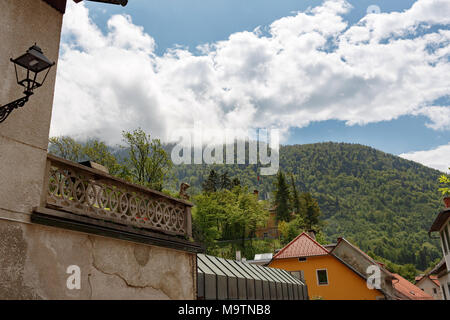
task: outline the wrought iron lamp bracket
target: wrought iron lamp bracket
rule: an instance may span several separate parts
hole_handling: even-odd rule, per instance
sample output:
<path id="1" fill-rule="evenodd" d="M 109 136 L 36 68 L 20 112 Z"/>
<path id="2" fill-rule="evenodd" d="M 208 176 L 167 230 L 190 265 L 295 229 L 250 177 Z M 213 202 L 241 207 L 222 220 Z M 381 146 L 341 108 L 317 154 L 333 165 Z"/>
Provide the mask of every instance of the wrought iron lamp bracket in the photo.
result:
<path id="1" fill-rule="evenodd" d="M 0 107 L 0 123 L 2 123 L 11 113 L 14 110 L 25 105 L 26 101 L 27 103 L 29 99 L 29 97 L 34 93 L 30 91 L 26 91 L 24 92 L 25 96 L 16 100 L 5 105 Z"/>

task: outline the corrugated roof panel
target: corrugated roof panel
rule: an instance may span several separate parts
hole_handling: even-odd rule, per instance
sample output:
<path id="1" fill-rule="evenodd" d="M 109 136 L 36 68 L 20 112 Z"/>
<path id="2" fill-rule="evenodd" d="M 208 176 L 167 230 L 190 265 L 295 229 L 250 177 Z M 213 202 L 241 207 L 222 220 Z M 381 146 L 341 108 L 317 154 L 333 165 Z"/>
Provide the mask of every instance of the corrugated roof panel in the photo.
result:
<path id="1" fill-rule="evenodd" d="M 205 265 L 201 259 L 197 259 L 197 263 L 199 270 L 200 268 L 202 272 L 209 274 L 215 274 L 214 272 Z"/>
<path id="2" fill-rule="evenodd" d="M 197 256 L 203 263 L 205 265 L 216 274 L 223 276 L 227 275 L 219 269 L 214 263 L 209 260 L 208 256 L 202 254 L 198 254 Z"/>
<path id="3" fill-rule="evenodd" d="M 285 300 L 300 299 L 306 299 L 307 297 L 300 293 L 305 291 L 306 285 L 283 269 L 277 269 L 256 265 L 200 254 L 198 254 L 198 272 L 201 277 L 205 274 L 204 282 L 198 281 L 204 285 L 198 298 L 207 299 L 238 299 L 242 300 L 255 299 L 281 299 Z"/>
<path id="4" fill-rule="evenodd" d="M 256 280 L 263 280 L 265 279 L 261 278 L 259 274 L 255 273 L 255 271 L 254 270 L 249 268 L 248 265 L 241 262 L 235 261 L 235 262 L 238 266 L 244 270 L 245 270 L 246 273 L 250 275 L 250 277 Z"/>
<path id="5" fill-rule="evenodd" d="M 258 266 L 258 268 L 256 265 L 250 264 L 245 263 L 244 265 L 249 268 L 252 269 L 255 274 L 259 274 L 258 275 L 260 279 L 272 282 L 274 281 L 269 277 L 267 277 L 267 276 L 263 268 L 263 267 Z"/>
<path id="6" fill-rule="evenodd" d="M 227 260 L 227 262 L 234 266 L 244 277 L 250 279 L 254 279 L 248 272 L 239 265 L 236 261 L 232 260 Z"/>
<path id="7" fill-rule="evenodd" d="M 215 257 L 218 262 L 222 264 L 224 268 L 227 268 L 235 277 L 240 278 L 245 278 L 245 276 L 239 272 L 234 265 L 230 263 L 231 261 L 222 258 L 216 257 Z"/>

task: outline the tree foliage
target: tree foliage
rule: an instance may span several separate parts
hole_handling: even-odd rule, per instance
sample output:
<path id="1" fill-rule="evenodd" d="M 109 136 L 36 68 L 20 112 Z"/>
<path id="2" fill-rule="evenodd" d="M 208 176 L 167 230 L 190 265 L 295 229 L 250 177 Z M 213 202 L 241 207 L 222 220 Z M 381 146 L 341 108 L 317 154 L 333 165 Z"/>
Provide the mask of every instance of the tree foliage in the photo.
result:
<path id="1" fill-rule="evenodd" d="M 200 194 L 193 198 L 195 205 L 193 212 L 194 238 L 199 241 L 205 244 L 208 253 L 214 253 L 218 246 L 218 241 L 235 240 L 242 250 L 246 245 L 246 239 L 252 239 L 255 235 L 255 231 L 266 223 L 268 216 L 268 212 L 265 203 L 258 201 L 257 197 L 254 193 L 249 193 L 247 188 L 243 188 L 239 186 L 235 186 L 232 190 L 223 189 L 213 192 L 208 191 Z"/>
<path id="2" fill-rule="evenodd" d="M 307 230 L 311 230 L 320 231 L 321 227 L 320 215 L 321 215 L 320 209 L 317 200 L 313 198 L 309 191 L 301 194 L 301 203 L 299 215 L 303 217 L 304 223 Z"/>
<path id="3" fill-rule="evenodd" d="M 440 186 L 439 190 L 445 198 L 450 196 L 450 178 L 448 175 L 444 174 L 439 177 L 439 180 Z M 450 168 L 449 169 L 450 171 Z"/>
<path id="4" fill-rule="evenodd" d="M 131 132 L 127 131 L 123 131 L 123 140 L 126 145 L 125 147 L 128 151 L 128 157 L 125 158 L 125 163 L 127 164 L 128 174 L 132 181 L 150 188 L 161 191 L 165 180 L 167 179 L 172 168 L 172 163 L 169 156 L 162 146 L 159 139 L 152 139 L 151 136 L 139 128 Z"/>
<path id="5" fill-rule="evenodd" d="M 440 246 L 437 240 L 428 238 L 428 230 L 442 205 L 438 189 L 438 179 L 443 173 L 417 163 L 364 146 L 356 144 L 338 143 L 316 143 L 318 144 L 284 146 L 280 146 L 280 170 L 292 174 L 299 193 L 308 191 L 318 202 L 321 212 L 321 219 L 327 224 L 322 227 L 327 242 L 335 242 L 338 237 L 345 237 L 365 251 L 372 251 L 398 265 L 413 264 L 419 271 L 428 268 L 426 261 L 432 261 L 441 256 Z M 279 176 L 263 176 L 258 180 L 258 165 L 239 165 L 226 165 L 229 174 L 240 179 L 242 185 L 260 190 L 260 198 L 273 200 L 274 184 Z M 202 177 L 212 169 L 220 170 L 220 165 L 182 165 L 175 167 L 175 176 L 181 181 L 186 181 L 190 184 L 192 193 L 200 193 Z M 432 246 L 427 249 L 428 260 L 419 257 L 423 244 L 428 242 Z"/>
<path id="6" fill-rule="evenodd" d="M 49 152 L 65 159 L 76 162 L 88 160 L 98 163 L 106 167 L 111 175 L 121 175 L 123 171 L 123 167 L 117 160 L 113 153 L 113 149 L 105 144 L 102 140 L 91 139 L 84 143 L 77 142 L 77 141 L 70 137 L 64 136 L 59 137 L 53 137 L 49 139 Z"/>
<path id="7" fill-rule="evenodd" d="M 53 137 L 49 139 L 49 152 L 56 155 L 71 161 L 78 162 L 88 160 L 98 163 L 104 166 L 108 169 L 110 174 L 123 178 L 144 186 L 161 191 L 166 180 L 167 182 L 172 167 L 172 163 L 170 158 L 158 139 L 153 139 L 141 129 L 137 129 L 131 132 L 123 131 L 123 138 L 126 145 L 121 148 L 127 152 L 121 157 L 116 157 L 117 149 L 108 146 L 102 141 L 95 139 L 91 139 L 85 142 L 79 142 L 72 138 L 67 136 Z"/>
<path id="8" fill-rule="evenodd" d="M 290 193 L 288 185 L 286 181 L 286 178 L 283 172 L 280 169 L 277 174 L 276 180 L 274 184 L 274 203 L 277 221 L 280 222 L 280 221 L 289 222 L 291 218 L 291 210 Z"/>
<path id="9" fill-rule="evenodd" d="M 294 190 L 298 190 L 300 201 L 304 192 L 309 192 L 316 199 L 321 211 L 320 221 L 327 222 L 321 227 L 324 239 L 328 242 L 335 242 L 338 237 L 345 237 L 367 252 L 369 251 L 396 265 L 411 265 L 420 270 L 425 270 L 442 255 L 438 240 L 428 238 L 427 232 L 442 204 L 438 191 L 441 172 L 407 160 L 362 145 L 341 143 L 320 143 L 307 145 L 280 146 L 280 169 L 290 174 L 290 182 L 283 183 L 290 186 L 290 209 L 296 214 Z M 262 176 L 258 179 L 258 165 L 235 164 L 227 166 L 228 175 L 241 186 L 259 190 L 260 198 L 274 201 L 275 184 L 279 176 Z M 205 196 L 202 192 L 202 185 L 212 169 L 217 173 L 224 169 L 222 165 L 178 165 L 173 168 L 174 176 L 164 179 L 165 185 L 186 182 L 191 185 L 191 194 Z M 68 137 L 51 139 L 49 151 L 73 161 L 87 160 L 81 146 Z M 297 227 L 306 229 L 304 215 L 301 220 L 293 222 L 294 218 L 286 220 L 293 236 Z M 119 150 L 111 148 L 111 154 L 118 155 L 117 160 L 122 165 L 126 165 L 121 159 L 129 157 L 127 148 Z M 442 180 L 441 188 L 449 187 L 448 180 Z M 170 145 L 161 145 L 170 154 Z M 102 163 L 111 171 L 112 164 Z M 257 243 L 263 248 L 262 243 L 254 241 L 253 246 Z M 220 230 L 219 238 L 223 236 Z"/>

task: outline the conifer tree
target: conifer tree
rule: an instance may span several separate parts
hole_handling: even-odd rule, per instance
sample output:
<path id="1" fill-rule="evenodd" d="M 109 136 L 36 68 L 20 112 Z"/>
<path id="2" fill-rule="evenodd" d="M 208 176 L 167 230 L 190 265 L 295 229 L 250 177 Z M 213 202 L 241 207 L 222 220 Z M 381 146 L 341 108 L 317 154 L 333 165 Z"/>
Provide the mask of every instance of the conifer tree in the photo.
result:
<path id="1" fill-rule="evenodd" d="M 220 189 L 224 189 L 231 190 L 233 186 L 230 178 L 229 177 L 228 171 L 226 171 L 221 175 L 220 180 Z"/>
<path id="2" fill-rule="evenodd" d="M 318 233 L 320 226 L 320 218 L 321 212 L 317 200 L 313 198 L 309 192 L 305 192 L 300 196 L 303 202 L 303 206 L 302 215 L 307 229 L 314 229 Z"/>
<path id="3" fill-rule="evenodd" d="M 299 194 L 296 187 L 294 178 L 292 173 L 290 174 L 291 180 L 292 197 L 291 201 L 293 210 L 295 213 L 295 214 L 299 214 L 301 211 L 301 204 Z"/>
<path id="4" fill-rule="evenodd" d="M 276 208 L 276 217 L 278 221 L 284 221 L 288 222 L 290 219 L 290 194 L 288 186 L 286 182 L 285 176 L 280 169 L 277 175 L 275 183 L 275 199 L 274 204 Z"/>
<path id="5" fill-rule="evenodd" d="M 210 172 L 208 177 L 206 181 L 204 181 L 202 186 L 203 192 L 215 192 L 218 190 L 220 183 L 220 177 L 214 169 L 213 168 Z"/>

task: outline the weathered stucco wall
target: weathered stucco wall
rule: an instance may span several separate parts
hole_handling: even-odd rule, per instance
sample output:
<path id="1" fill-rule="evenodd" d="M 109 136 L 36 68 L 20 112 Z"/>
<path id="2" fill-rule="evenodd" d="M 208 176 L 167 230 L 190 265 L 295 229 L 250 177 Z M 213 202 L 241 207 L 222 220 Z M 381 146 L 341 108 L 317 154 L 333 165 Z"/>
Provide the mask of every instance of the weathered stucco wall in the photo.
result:
<path id="1" fill-rule="evenodd" d="M 446 300 L 450 300 L 450 288 L 448 288 L 448 283 L 450 283 L 450 273 L 446 273 L 448 274 L 440 274 L 442 275 L 438 276 L 438 280 L 440 284 L 441 289 L 440 292 L 442 296 L 443 298 L 444 296 L 444 292 Z M 443 273 L 445 273 L 444 271 Z M 444 291 L 445 289 L 445 293 Z"/>
<path id="2" fill-rule="evenodd" d="M 341 259 L 351 266 L 361 274 L 367 276 L 367 268 L 373 265 L 373 262 L 366 258 L 364 254 L 357 249 L 353 247 L 345 241 L 341 241 L 335 248 L 332 253 L 333 254 Z M 381 269 L 381 281 L 380 285 L 382 290 L 388 295 L 388 299 L 395 296 L 395 293 L 393 288 L 391 279 L 390 279 L 388 274 Z"/>
<path id="3" fill-rule="evenodd" d="M 446 262 L 447 270 L 450 274 L 450 247 L 447 243 L 448 252 L 447 250 L 447 254 L 444 250 L 444 240 L 445 242 L 444 235 L 446 230 L 446 228 L 450 234 L 450 217 L 442 226 L 440 230 L 439 229 L 440 239 L 440 243 L 443 256 Z"/>
<path id="4" fill-rule="evenodd" d="M 50 227 L 0 220 L 0 299 L 195 299 L 195 282 L 196 258 L 195 254 L 158 247 L 107 238 Z M 79 266 L 81 273 L 81 289 L 68 289 L 66 283 L 71 274 L 66 273 L 70 265 Z"/>
<path id="5" fill-rule="evenodd" d="M 427 277 L 424 278 L 417 283 L 416 282 L 416 286 L 423 290 L 425 292 L 432 296 L 435 300 L 442 300 L 442 294 L 440 289 L 432 280 Z M 437 293 L 435 293 L 433 289 L 435 289 Z"/>
<path id="6" fill-rule="evenodd" d="M 0 126 L 0 210 L 0 215 L 12 217 L 16 219 L 27 219 L 26 215 L 31 213 L 32 207 L 39 205 L 44 170 L 46 157 L 56 73 L 56 65 L 50 71 L 46 81 L 42 87 L 38 88 L 25 106 L 14 111 Z M 0 73 L 2 77 L 2 83 L 0 87 L 0 104 L 4 105 L 23 96 L 23 88 L 18 85 L 15 78 L 14 65 L 10 62 L 10 58 L 16 58 L 22 54 L 35 43 L 40 46 L 46 56 L 54 62 L 58 59 L 61 28 L 63 15 L 45 2 L 40 0 L 1 0 L 0 5 L 0 23 L 1 27 L 0 38 Z"/>

